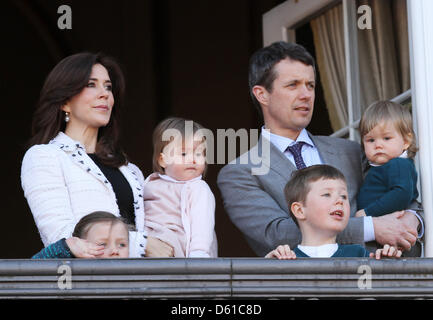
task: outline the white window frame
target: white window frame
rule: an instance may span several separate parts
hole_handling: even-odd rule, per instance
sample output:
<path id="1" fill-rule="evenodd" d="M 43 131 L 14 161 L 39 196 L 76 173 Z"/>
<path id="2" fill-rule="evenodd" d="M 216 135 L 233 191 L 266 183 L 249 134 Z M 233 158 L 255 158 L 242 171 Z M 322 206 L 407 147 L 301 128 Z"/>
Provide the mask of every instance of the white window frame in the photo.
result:
<path id="1" fill-rule="evenodd" d="M 276 41 L 283 41 L 296 42 L 295 29 L 301 24 L 311 20 L 314 16 L 318 16 L 329 8 L 342 2 L 343 8 L 344 39 L 346 70 L 347 104 L 348 112 L 348 121 L 347 125 L 330 135 L 336 137 L 350 137 L 348 139 L 360 142 L 359 134 L 357 129 L 361 115 L 360 89 L 357 29 L 357 12 L 356 1 L 352 0 L 310 0 L 306 1 L 296 0 L 288 0 L 267 12 L 263 16 L 263 39 L 264 47 Z M 397 102 L 402 103 L 410 99 L 411 95 L 411 91 L 409 90 L 392 99 Z"/>
<path id="2" fill-rule="evenodd" d="M 407 0 L 409 37 L 410 61 L 410 65 L 412 96 L 412 103 L 419 148 L 420 149 L 416 156 L 419 160 L 419 169 L 424 213 L 425 229 L 425 257 L 433 257 L 433 158 L 432 154 L 433 148 L 433 109 L 433 97 L 431 87 L 433 71 L 433 27 L 433 19 L 430 18 L 433 14 L 433 2 L 429 0 L 423 0 L 411 1 Z"/>

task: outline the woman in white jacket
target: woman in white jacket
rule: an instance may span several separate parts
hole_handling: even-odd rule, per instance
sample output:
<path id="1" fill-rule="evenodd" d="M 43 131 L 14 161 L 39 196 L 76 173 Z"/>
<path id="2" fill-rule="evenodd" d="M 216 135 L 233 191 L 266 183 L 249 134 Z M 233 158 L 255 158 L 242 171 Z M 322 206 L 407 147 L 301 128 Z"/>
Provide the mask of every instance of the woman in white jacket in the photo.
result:
<path id="1" fill-rule="evenodd" d="M 119 117 L 124 88 L 124 78 L 121 70 L 113 59 L 102 54 L 80 53 L 65 58 L 55 66 L 46 79 L 33 120 L 30 147 L 24 156 L 21 172 L 22 187 L 45 247 L 63 238 L 70 238 L 77 222 L 84 216 L 95 211 L 106 211 L 122 217 L 135 227 L 136 231 L 130 233 L 130 257 L 151 256 L 163 257 L 173 255 L 173 249 L 165 243 L 155 238 L 147 237 L 144 231 L 143 189 L 144 179 L 142 173 L 138 167 L 129 162 L 119 145 Z"/>

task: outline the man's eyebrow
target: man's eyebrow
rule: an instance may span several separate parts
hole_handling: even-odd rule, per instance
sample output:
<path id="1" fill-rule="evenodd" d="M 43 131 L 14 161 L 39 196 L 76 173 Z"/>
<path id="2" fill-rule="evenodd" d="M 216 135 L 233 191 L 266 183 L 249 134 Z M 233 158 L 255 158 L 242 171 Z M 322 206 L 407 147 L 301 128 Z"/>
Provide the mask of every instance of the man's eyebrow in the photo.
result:
<path id="1" fill-rule="evenodd" d="M 294 84 L 296 84 L 300 82 L 300 80 L 298 79 L 287 79 L 289 80 L 286 80 L 283 82 L 285 85 L 290 84 L 296 83 Z"/>
<path id="2" fill-rule="evenodd" d="M 294 79 L 289 79 L 285 81 L 286 84 L 293 83 L 299 83 L 304 81 L 297 78 L 292 78 Z M 304 82 L 311 84 L 312 83 L 314 83 L 315 85 L 316 81 L 314 80 L 308 80 Z"/>

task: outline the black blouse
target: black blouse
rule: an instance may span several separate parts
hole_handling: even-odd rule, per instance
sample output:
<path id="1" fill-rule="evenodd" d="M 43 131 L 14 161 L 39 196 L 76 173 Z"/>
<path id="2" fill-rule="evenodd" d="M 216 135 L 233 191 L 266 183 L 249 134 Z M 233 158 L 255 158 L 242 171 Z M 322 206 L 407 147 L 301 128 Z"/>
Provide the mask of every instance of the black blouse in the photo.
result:
<path id="1" fill-rule="evenodd" d="M 97 165 L 111 184 L 114 192 L 116 196 L 118 207 L 119 205 L 120 214 L 127 222 L 129 224 L 135 225 L 135 215 L 133 201 L 134 203 L 133 195 L 131 187 L 129 183 L 119 169 L 117 168 L 107 166 L 101 163 L 98 158 L 95 154 L 87 154 Z"/>

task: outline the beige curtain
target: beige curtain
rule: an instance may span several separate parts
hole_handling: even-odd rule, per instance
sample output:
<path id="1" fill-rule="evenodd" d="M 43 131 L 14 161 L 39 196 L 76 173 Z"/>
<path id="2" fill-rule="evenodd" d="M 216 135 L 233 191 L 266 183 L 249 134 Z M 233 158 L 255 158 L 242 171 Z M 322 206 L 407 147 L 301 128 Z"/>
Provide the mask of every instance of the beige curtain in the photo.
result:
<path id="1" fill-rule="evenodd" d="M 343 24 L 342 5 L 338 5 L 310 22 L 313 33 L 317 64 L 320 71 L 320 77 L 325 99 L 332 128 L 336 130 L 344 126 L 348 121 L 348 114 L 346 106 L 347 97 L 346 94 L 346 84 L 344 43 Z"/>
<path id="2" fill-rule="evenodd" d="M 406 0 L 357 0 L 357 5 L 369 5 L 372 13 L 372 29 L 358 29 L 359 73 L 361 89 L 361 112 L 371 103 L 378 100 L 391 99 L 410 88 L 410 78 L 408 33 Z M 348 124 L 347 118 L 344 53 L 342 5 L 339 5 L 311 21 L 316 51 L 317 62 L 325 94 L 325 98 L 331 120 L 332 127 L 335 131 Z"/>
<path id="3" fill-rule="evenodd" d="M 400 91 L 404 92 L 410 89 L 411 85 L 410 80 L 410 68 L 409 45 L 408 31 L 407 10 L 407 0 L 393 0 L 392 5 L 392 9 L 394 25 L 394 34 L 398 36 L 395 37 L 396 43 L 396 48 L 399 77 Z"/>
<path id="4" fill-rule="evenodd" d="M 360 0 L 357 5 L 366 5 L 370 6 L 372 14 L 372 29 L 368 29 L 358 30 L 359 65 L 361 85 L 361 105 L 363 110 L 370 104 L 376 100 L 389 99 L 394 97 L 401 93 L 401 86 L 399 82 L 399 73 L 396 42 L 397 35 L 394 32 L 394 28 L 392 8 L 392 0 Z"/>

